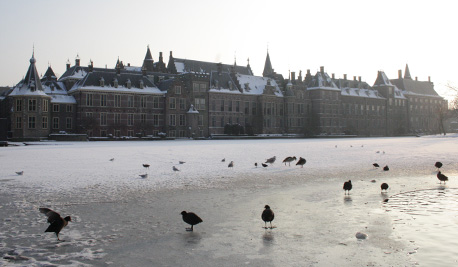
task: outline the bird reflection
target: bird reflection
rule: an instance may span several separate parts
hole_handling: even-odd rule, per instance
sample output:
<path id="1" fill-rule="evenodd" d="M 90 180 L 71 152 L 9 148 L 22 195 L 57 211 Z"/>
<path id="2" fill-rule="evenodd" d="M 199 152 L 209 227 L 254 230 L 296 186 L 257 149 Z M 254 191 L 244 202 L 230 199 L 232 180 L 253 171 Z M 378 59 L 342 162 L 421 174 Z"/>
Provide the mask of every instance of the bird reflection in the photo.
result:
<path id="1" fill-rule="evenodd" d="M 273 235 L 272 231 L 268 231 L 264 232 L 264 233 L 262 237 L 263 239 L 263 244 L 266 245 L 273 245 L 274 239 L 274 233 Z"/>
<path id="2" fill-rule="evenodd" d="M 344 204 L 351 204 L 352 202 L 352 197 L 349 195 L 345 195 L 344 198 Z"/>

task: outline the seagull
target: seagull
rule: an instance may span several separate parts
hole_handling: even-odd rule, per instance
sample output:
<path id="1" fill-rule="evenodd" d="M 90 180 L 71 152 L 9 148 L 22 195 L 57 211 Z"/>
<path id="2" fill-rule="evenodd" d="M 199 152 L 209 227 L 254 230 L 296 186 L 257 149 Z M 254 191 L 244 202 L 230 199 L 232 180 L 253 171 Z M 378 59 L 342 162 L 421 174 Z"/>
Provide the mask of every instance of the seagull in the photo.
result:
<path id="1" fill-rule="evenodd" d="M 387 190 L 389 187 L 390 186 L 386 183 L 382 183 L 381 186 L 381 190 L 383 190 L 387 191 Z"/>
<path id="2" fill-rule="evenodd" d="M 389 171 L 389 169 L 388 165 L 387 165 L 383 167 L 384 172 L 385 171 Z"/>
<path id="3" fill-rule="evenodd" d="M 183 221 L 191 225 L 191 227 L 190 228 L 186 228 L 186 231 L 193 231 L 193 226 L 202 222 L 203 222 L 201 218 L 197 215 L 195 213 L 191 212 L 182 211 L 181 213 Z"/>
<path id="4" fill-rule="evenodd" d="M 261 217 L 264 222 L 265 222 L 265 227 L 263 228 L 267 229 L 266 223 L 269 222 L 270 222 L 270 229 L 273 229 L 271 221 L 272 222 L 274 219 L 274 212 L 271 210 L 269 205 L 265 205 L 264 210 L 262 213 Z"/>
<path id="5" fill-rule="evenodd" d="M 234 163 L 232 160 L 228 165 L 229 168 L 233 168 L 234 164 Z"/>
<path id="6" fill-rule="evenodd" d="M 276 156 L 274 156 L 272 157 L 268 159 L 267 159 L 265 163 L 273 164 L 276 160 Z"/>
<path id="7" fill-rule="evenodd" d="M 114 161 L 114 158 L 111 158 L 110 161 Z"/>
<path id="8" fill-rule="evenodd" d="M 264 167 L 268 167 L 268 165 L 264 163 L 262 163 L 260 164 Z"/>
<path id="9" fill-rule="evenodd" d="M 48 220 L 47 218 L 48 223 L 50 223 L 49 227 L 44 231 L 47 232 L 54 232 L 56 235 L 58 240 L 61 241 L 59 238 L 59 232 L 66 226 L 67 226 L 68 222 L 72 220 L 70 216 L 63 218 L 56 212 L 50 209 L 46 208 L 39 208 L 39 211 L 47 216 Z"/>
<path id="10" fill-rule="evenodd" d="M 173 169 L 172 167 L 173 171 L 176 171 L 174 172 L 181 171 L 179 169 L 174 166 L 173 165 Z"/>
<path id="11" fill-rule="evenodd" d="M 441 173 L 441 172 L 440 170 L 437 174 L 437 177 L 440 181 L 440 183 L 444 182 L 444 185 L 447 180 L 448 182 L 448 177 Z"/>
<path id="12" fill-rule="evenodd" d="M 16 172 L 17 175 L 23 175 L 24 171 L 19 171 L 21 172 Z"/>
<path id="13" fill-rule="evenodd" d="M 293 161 L 297 160 L 298 159 L 294 156 L 292 157 L 287 157 L 283 160 L 283 164 L 284 162 L 286 167 L 286 163 L 288 163 L 290 167 L 290 163 Z"/>
<path id="14" fill-rule="evenodd" d="M 181 161 L 179 161 L 179 164 L 183 164 L 187 162 Z"/>
<path id="15" fill-rule="evenodd" d="M 349 191 L 352 189 L 352 185 L 351 180 L 348 180 L 348 181 L 344 183 L 343 188 L 345 191 L 345 195 L 347 192 L 347 190 L 349 195 Z"/>
<path id="16" fill-rule="evenodd" d="M 257 162 L 253 164 L 255 165 L 254 166 L 257 168 L 258 164 Z"/>
<path id="17" fill-rule="evenodd" d="M 225 162 L 225 158 L 224 157 L 221 161 L 221 162 Z"/>
<path id="18" fill-rule="evenodd" d="M 372 166 L 373 164 L 374 168 L 376 168 L 380 167 L 378 163 L 373 163 Z"/>
<path id="19" fill-rule="evenodd" d="M 439 169 L 444 165 L 440 162 L 436 162 L 434 166 Z"/>
<path id="20" fill-rule="evenodd" d="M 143 164 L 143 166 L 144 168 L 149 169 L 150 165 L 148 164 Z"/>
<path id="21" fill-rule="evenodd" d="M 301 166 L 302 169 L 304 167 L 302 166 L 306 164 L 306 159 L 305 159 L 301 157 L 300 157 L 297 163 L 296 162 L 296 166 L 299 165 Z"/>
<path id="22" fill-rule="evenodd" d="M 140 174 L 139 176 L 144 179 L 148 177 L 148 176 L 147 172 L 146 174 Z"/>
<path id="23" fill-rule="evenodd" d="M 376 151 L 376 153 L 380 153 L 380 151 Z"/>

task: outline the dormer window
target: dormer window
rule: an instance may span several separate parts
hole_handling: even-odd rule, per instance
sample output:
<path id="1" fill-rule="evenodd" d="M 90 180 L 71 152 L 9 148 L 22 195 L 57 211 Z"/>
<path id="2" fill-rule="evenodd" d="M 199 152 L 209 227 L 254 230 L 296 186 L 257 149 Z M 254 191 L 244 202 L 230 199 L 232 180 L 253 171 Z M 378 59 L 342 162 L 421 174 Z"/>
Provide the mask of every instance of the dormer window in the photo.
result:
<path id="1" fill-rule="evenodd" d="M 140 80 L 140 84 L 139 85 L 140 89 L 144 89 L 144 84 L 143 80 Z"/>
<path id="2" fill-rule="evenodd" d="M 115 78 L 113 81 L 113 86 L 116 88 L 118 88 L 119 84 L 118 85 L 118 80 Z"/>
<path id="3" fill-rule="evenodd" d="M 126 83 L 126 86 L 129 90 L 131 87 L 131 81 L 129 78 Z"/>
<path id="4" fill-rule="evenodd" d="M 104 87 L 104 81 L 105 83 L 103 76 L 99 81 L 101 87 Z"/>

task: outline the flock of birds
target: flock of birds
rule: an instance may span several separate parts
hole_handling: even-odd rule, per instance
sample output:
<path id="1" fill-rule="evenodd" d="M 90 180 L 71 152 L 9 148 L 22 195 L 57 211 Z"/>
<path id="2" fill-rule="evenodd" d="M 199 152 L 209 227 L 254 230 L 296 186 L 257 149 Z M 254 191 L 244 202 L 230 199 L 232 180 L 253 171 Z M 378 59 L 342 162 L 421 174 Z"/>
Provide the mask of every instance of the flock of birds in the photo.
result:
<path id="1" fill-rule="evenodd" d="M 44 232 L 54 232 L 58 240 L 60 241 L 59 234 L 62 229 L 67 226 L 69 221 L 71 221 L 71 217 L 69 216 L 62 218 L 60 214 L 48 208 L 39 208 L 39 211 L 47 216 L 47 220 L 50 225 Z M 183 221 L 192 226 L 185 229 L 188 231 L 193 231 L 193 226 L 203 222 L 203 221 L 199 216 L 192 212 L 181 211 Z M 272 222 L 274 219 L 274 213 L 269 205 L 265 205 L 264 209 L 261 215 L 262 219 L 265 223 L 264 229 L 273 229 Z M 295 156 L 289 156 L 284 159 L 282 163 L 290 165 L 293 162 L 297 160 L 296 166 L 301 166 L 302 169 L 306 163 L 306 159 L 299 156 L 299 161 Z M 440 183 L 448 181 L 448 177 L 441 172 L 440 169 L 443 165 L 441 162 L 437 162 L 433 165 L 438 169 L 437 178 L 439 179 Z M 350 179 L 343 184 L 343 188 L 345 195 L 349 194 L 353 187 Z M 275 163 L 276 159 L 276 155 L 261 163 L 261 166 L 266 167 Z M 387 183 L 382 183 L 380 186 L 382 192 L 390 187 Z M 233 168 L 235 163 L 231 160 L 227 167 Z M 140 178 L 148 178 L 148 173 L 140 174 Z M 377 163 L 373 163 L 373 168 L 378 168 L 381 166 Z M 143 164 L 143 166 L 147 171 L 150 166 L 149 164 Z M 181 171 L 173 165 L 172 170 L 175 172 Z M 384 165 L 383 171 L 389 171 L 388 165 Z M 16 172 L 17 175 L 23 175 L 25 171 Z M 220 162 L 226 162 L 225 157 Z M 184 161 L 179 161 L 179 164 L 184 164 Z M 266 227 L 268 222 L 270 223 L 270 227 Z M 114 157 L 109 160 L 114 162 Z M 257 167 L 258 163 L 253 164 Z M 380 154 L 380 151 L 375 152 Z"/>

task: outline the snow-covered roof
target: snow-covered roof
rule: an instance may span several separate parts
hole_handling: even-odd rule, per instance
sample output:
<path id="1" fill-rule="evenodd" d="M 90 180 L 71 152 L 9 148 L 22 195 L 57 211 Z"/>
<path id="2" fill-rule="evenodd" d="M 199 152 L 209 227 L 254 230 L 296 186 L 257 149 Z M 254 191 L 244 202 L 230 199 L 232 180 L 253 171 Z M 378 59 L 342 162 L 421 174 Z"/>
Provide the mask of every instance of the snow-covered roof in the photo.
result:
<path id="1" fill-rule="evenodd" d="M 73 96 L 63 95 L 51 95 L 52 99 L 51 98 L 51 103 L 56 103 L 71 104 L 75 104 L 77 103 L 75 98 Z"/>
<path id="2" fill-rule="evenodd" d="M 378 74 L 376 80 L 374 84 L 374 87 L 381 86 L 393 86 L 393 85 L 390 81 L 390 80 L 384 72 L 385 71 L 378 71 Z"/>
<path id="3" fill-rule="evenodd" d="M 319 89 L 339 91 L 341 90 L 338 87 L 327 73 L 320 71 L 312 78 L 312 79 L 308 85 L 307 91 L 308 90 L 315 90 Z"/>
<path id="4" fill-rule="evenodd" d="M 283 93 L 278 85 L 275 80 L 267 77 L 254 76 L 250 75 L 236 74 L 236 77 L 241 87 L 241 89 L 243 94 L 254 95 L 261 95 L 263 94 L 268 83 L 270 82 L 270 84 L 274 89 L 274 93 L 276 96 L 283 97 Z"/>
<path id="5" fill-rule="evenodd" d="M 49 96 L 42 90 L 31 90 L 28 84 L 26 84 L 22 81 L 15 87 L 13 89 L 9 96 Z"/>
<path id="6" fill-rule="evenodd" d="M 367 98 L 382 99 L 386 99 L 380 95 L 377 90 L 369 89 L 348 88 L 342 88 L 341 93 L 342 91 L 342 96 L 362 97 Z"/>

